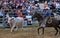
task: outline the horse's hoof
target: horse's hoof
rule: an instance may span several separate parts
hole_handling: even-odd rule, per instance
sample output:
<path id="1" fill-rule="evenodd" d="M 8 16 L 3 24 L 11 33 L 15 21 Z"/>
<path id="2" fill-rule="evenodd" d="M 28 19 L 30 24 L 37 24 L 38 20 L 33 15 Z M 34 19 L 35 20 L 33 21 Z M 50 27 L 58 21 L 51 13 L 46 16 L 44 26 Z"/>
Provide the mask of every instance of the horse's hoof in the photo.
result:
<path id="1" fill-rule="evenodd" d="M 60 31 L 59 34 L 60 36 Z"/>
<path id="2" fill-rule="evenodd" d="M 38 35 L 39 35 L 39 34 L 38 33 Z"/>
<path id="3" fill-rule="evenodd" d="M 39 31 L 38 34 L 39 36 Z"/>
<path id="4" fill-rule="evenodd" d="M 15 31 L 13 30 L 9 31 L 11 32 Z"/>
<path id="5" fill-rule="evenodd" d="M 57 35 L 56 33 L 55 36 Z"/>
<path id="6" fill-rule="evenodd" d="M 44 35 L 44 33 L 41 34 Z"/>
<path id="7" fill-rule="evenodd" d="M 60 35 L 60 30 L 59 33 Z"/>
<path id="8" fill-rule="evenodd" d="M 12 32 L 12 30 L 9 31 Z"/>

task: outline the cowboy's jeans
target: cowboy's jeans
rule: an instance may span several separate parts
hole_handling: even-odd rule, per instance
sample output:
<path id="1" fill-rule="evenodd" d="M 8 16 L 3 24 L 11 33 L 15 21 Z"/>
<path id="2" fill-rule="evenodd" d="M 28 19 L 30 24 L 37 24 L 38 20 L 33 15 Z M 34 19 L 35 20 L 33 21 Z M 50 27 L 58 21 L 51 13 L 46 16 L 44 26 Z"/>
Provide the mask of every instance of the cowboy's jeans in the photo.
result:
<path id="1" fill-rule="evenodd" d="M 45 27 L 46 25 L 46 23 L 49 17 L 47 17 L 42 21 L 41 26 L 41 27 Z"/>

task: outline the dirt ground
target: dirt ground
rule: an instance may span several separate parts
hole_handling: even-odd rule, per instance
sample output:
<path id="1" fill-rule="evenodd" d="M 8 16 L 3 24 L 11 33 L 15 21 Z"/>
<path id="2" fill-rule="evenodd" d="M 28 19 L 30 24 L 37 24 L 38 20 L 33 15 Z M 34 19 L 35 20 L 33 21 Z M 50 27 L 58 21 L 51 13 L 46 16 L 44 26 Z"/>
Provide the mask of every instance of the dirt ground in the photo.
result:
<path id="1" fill-rule="evenodd" d="M 45 34 L 43 36 L 41 30 L 40 31 L 40 35 L 37 34 L 37 27 L 33 27 L 35 28 L 24 28 L 23 31 L 20 27 L 19 31 L 15 31 L 11 33 L 10 30 L 11 29 L 5 29 L 7 28 L 3 29 L 0 29 L 0 38 L 60 38 L 60 37 L 59 33 L 56 37 L 54 34 L 55 34 L 55 30 L 52 28 L 45 28 Z"/>

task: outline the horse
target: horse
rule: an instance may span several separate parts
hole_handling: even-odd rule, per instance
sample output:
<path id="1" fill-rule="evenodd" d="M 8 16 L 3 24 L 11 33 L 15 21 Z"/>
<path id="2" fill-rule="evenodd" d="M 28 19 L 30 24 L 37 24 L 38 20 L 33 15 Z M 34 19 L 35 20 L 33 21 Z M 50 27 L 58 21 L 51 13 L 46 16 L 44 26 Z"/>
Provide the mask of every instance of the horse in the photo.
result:
<path id="1" fill-rule="evenodd" d="M 10 18 L 6 18 L 8 19 L 8 23 L 9 23 L 11 29 L 10 32 L 14 32 L 13 31 L 16 26 L 16 30 L 18 30 L 18 26 L 21 26 L 21 24 L 23 29 L 23 26 L 24 18 L 20 17 L 15 17 L 17 18 L 13 17 L 8 17 Z"/>
<path id="2" fill-rule="evenodd" d="M 32 15 L 32 21 L 34 18 L 37 18 L 37 20 L 39 25 L 39 28 L 37 29 L 38 30 L 38 35 L 39 35 L 39 30 L 42 29 L 42 34 L 44 34 L 44 29 L 45 29 L 45 27 L 53 27 L 56 31 L 55 35 L 57 35 L 58 34 L 58 32 L 60 33 L 59 30 L 60 29 L 60 26 L 59 25 L 60 25 L 60 22 L 53 17 L 51 17 L 47 19 L 46 24 L 45 25 L 41 25 L 42 24 L 42 22 L 45 19 L 45 16 L 42 16 L 42 15 L 36 12 L 36 13 L 35 13 Z M 41 26 L 40 25 L 41 25 Z"/>

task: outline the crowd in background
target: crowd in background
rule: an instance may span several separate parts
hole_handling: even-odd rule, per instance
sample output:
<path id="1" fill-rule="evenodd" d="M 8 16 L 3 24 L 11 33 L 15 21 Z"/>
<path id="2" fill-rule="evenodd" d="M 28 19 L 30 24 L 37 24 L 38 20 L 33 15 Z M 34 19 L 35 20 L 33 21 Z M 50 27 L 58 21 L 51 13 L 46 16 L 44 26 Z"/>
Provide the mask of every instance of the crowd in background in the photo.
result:
<path id="1" fill-rule="evenodd" d="M 10 17 L 14 16 L 15 17 L 24 15 L 25 16 L 29 14 L 33 14 L 35 12 L 40 10 L 40 6 L 38 5 L 41 3 L 40 0 L 4 0 L 0 1 L 0 16 L 4 16 L 4 15 L 8 17 L 10 16 Z M 49 2 L 45 1 L 44 0 L 45 7 L 48 6 L 50 10 L 51 9 L 60 9 L 60 1 L 47 1 Z"/>
<path id="2" fill-rule="evenodd" d="M 45 1 L 39 0 L 1 0 L 0 3 L 0 17 L 5 17 L 3 18 L 8 17 L 21 17 L 25 18 L 26 15 L 27 18 L 31 17 L 32 14 L 36 12 L 43 13 L 47 15 L 48 16 L 50 16 L 50 13 L 53 11 L 60 10 L 60 1 L 54 1 L 56 0 L 52 1 L 53 0 L 49 1 L 43 0 Z M 8 26 L 9 28 L 9 25 L 6 21 L 5 19 L 4 22 L 4 26 Z M 41 7 L 43 7 L 44 8 L 43 11 L 44 12 L 40 12 L 42 11 Z M 40 4 L 44 4 L 44 7 L 43 6 L 40 6 Z M 46 11 L 46 9 L 47 9 L 47 10 Z"/>
<path id="3" fill-rule="evenodd" d="M 37 2 L 39 1 L 35 2 L 32 0 L 2 0 L 4 1 L 0 1 L 0 16 L 3 16 L 4 13 L 6 16 L 10 15 L 10 17 L 14 15 L 15 16 L 17 16 L 28 15 L 28 13 L 31 13 L 31 9 L 32 10 L 36 7 L 34 7 L 36 3 L 39 3 Z M 33 7 L 33 8 L 32 9 L 32 7 Z"/>

